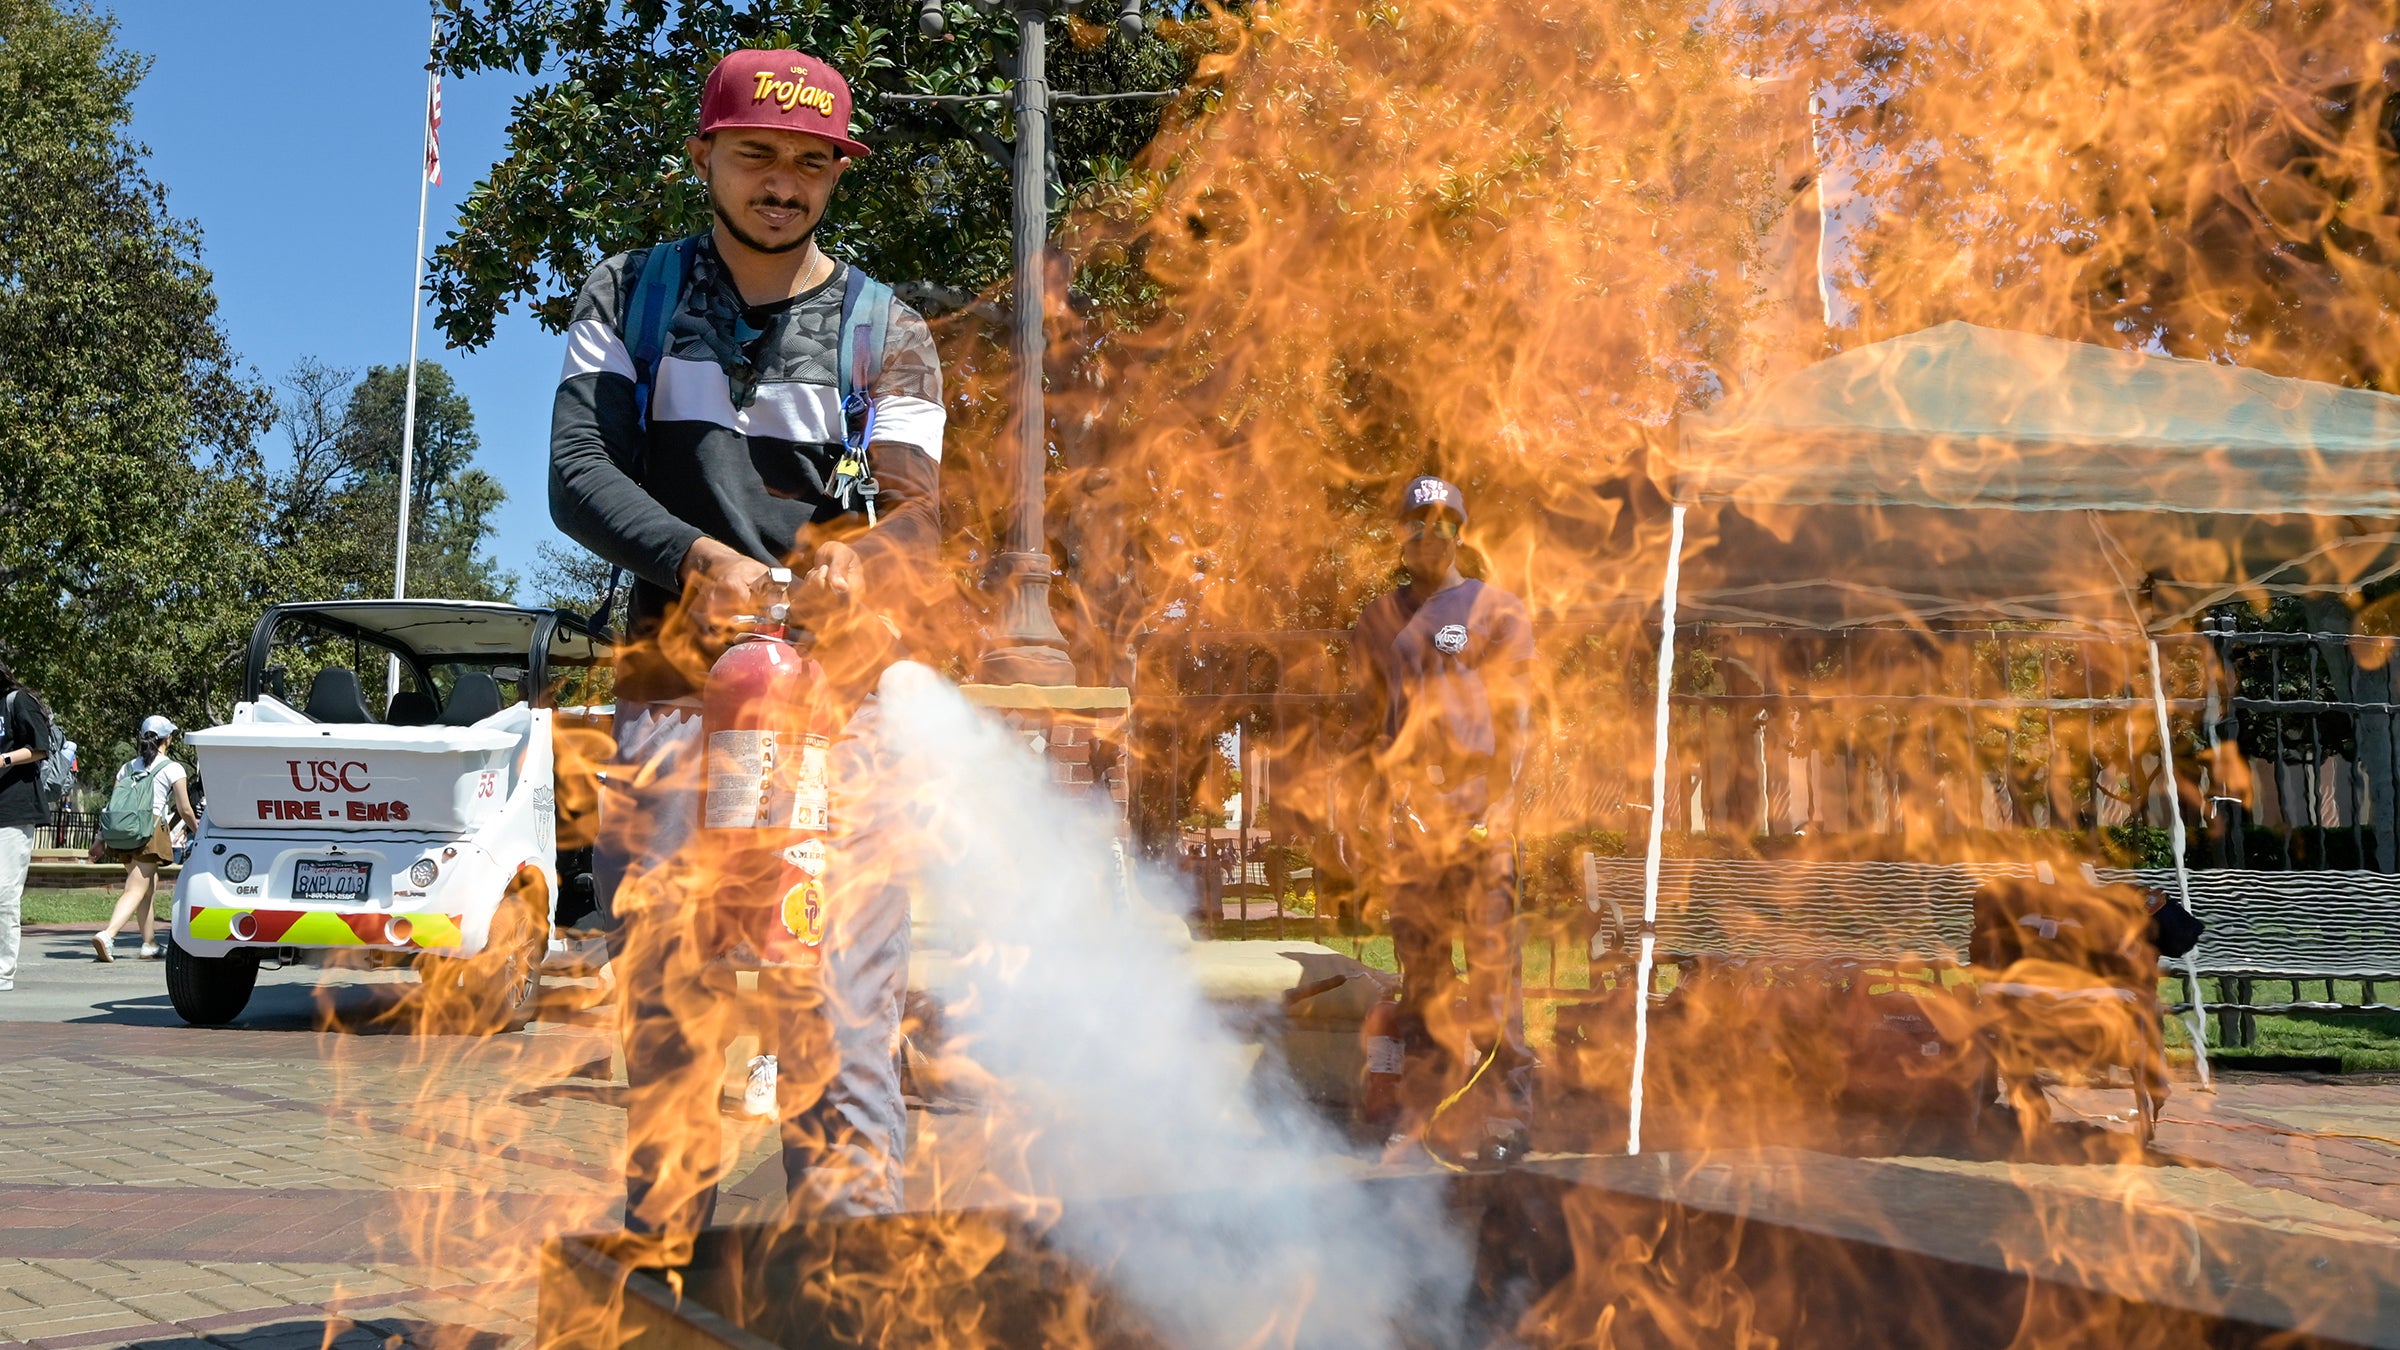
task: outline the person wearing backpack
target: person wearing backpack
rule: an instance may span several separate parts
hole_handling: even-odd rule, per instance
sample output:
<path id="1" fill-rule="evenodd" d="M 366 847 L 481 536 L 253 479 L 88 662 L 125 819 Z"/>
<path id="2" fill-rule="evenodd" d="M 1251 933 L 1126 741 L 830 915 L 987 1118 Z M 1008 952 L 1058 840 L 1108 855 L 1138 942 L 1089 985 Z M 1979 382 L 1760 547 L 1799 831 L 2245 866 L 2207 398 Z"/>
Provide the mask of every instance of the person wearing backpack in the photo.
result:
<path id="1" fill-rule="evenodd" d="M 64 786 L 50 759 L 60 740 L 55 723 L 37 695 L 17 682 L 10 664 L 0 659 L 0 991 L 13 990 L 20 943 L 22 896 L 32 856 L 36 828 L 49 822 L 64 797 Z"/>
<path id="2" fill-rule="evenodd" d="M 692 923 L 709 896 L 699 841 L 702 683 L 775 567 L 805 578 L 796 597 L 835 685 L 862 705 L 833 753 L 837 803 L 844 757 L 860 755 L 876 713 L 864 690 L 880 669 L 862 657 L 939 575 L 937 488 L 945 418 L 939 358 L 926 322 L 882 283 L 820 251 L 814 238 L 845 168 L 869 149 L 851 135 L 851 89 L 826 61 L 794 50 L 738 50 L 708 73 L 687 157 L 708 191 L 715 221 L 707 233 L 614 256 L 601 263 L 578 294 L 554 406 L 549 497 L 560 530 L 635 579 L 628 636 L 616 667 L 615 758 L 604 779 L 595 881 L 622 990 L 629 1085 L 626 1226 L 685 1237 L 707 1221 L 726 1165 L 716 1116 L 732 977 Z M 779 1089 L 774 1059 L 753 1061 L 754 1098 L 777 1102 L 792 1200 L 800 1210 L 848 1215 L 897 1209 L 906 1121 L 894 1052 L 908 961 L 907 897 L 895 885 L 843 880 L 877 873 L 836 861 L 822 981 L 805 985 L 762 971 L 763 1033 L 783 1049 Z"/>
<path id="3" fill-rule="evenodd" d="M 148 716 L 139 727 L 136 756 L 120 767 L 102 816 L 99 842 L 109 856 L 126 865 L 125 885 L 108 924 L 91 938 L 97 961 L 114 962 L 113 943 L 119 932 L 139 914 L 142 959 L 158 959 L 163 949 L 154 942 L 156 916 L 153 902 L 160 868 L 174 861 L 169 821 L 178 821 L 195 836 L 199 825 L 190 801 L 187 769 L 166 752 L 179 728 L 165 716 Z"/>

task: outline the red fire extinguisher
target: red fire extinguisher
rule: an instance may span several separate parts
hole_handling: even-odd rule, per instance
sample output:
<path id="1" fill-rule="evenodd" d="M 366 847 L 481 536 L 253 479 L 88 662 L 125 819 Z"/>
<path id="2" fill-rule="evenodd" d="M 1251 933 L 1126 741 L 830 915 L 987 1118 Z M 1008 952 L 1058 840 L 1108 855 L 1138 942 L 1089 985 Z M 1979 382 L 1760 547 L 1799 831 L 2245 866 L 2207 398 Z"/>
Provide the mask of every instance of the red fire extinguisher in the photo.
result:
<path id="1" fill-rule="evenodd" d="M 704 769 L 702 823 L 716 870 L 714 895 L 707 898 L 710 946 L 722 952 L 746 941 L 765 964 L 811 967 L 819 964 L 826 930 L 827 837 L 830 829 L 828 763 L 833 717 L 821 668 L 795 645 L 786 624 L 791 571 L 772 568 L 761 597 L 760 614 L 713 665 L 703 690 Z"/>
<path id="2" fill-rule="evenodd" d="M 1390 1129 L 1398 1116 L 1404 1053 L 1397 994 L 1376 1001 L 1366 1016 L 1360 1029 L 1365 1062 L 1358 1112 L 1362 1126 L 1379 1134 Z"/>

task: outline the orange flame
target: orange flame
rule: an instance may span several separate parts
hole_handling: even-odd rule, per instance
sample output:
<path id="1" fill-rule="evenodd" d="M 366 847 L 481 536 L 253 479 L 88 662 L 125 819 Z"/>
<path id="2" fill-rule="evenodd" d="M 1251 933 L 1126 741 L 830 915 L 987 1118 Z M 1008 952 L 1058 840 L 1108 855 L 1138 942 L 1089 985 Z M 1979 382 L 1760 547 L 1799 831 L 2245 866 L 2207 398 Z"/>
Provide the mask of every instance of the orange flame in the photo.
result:
<path id="1" fill-rule="evenodd" d="M 1136 297 L 1131 313 L 1050 314 L 1064 617 L 1090 677 L 1129 683 L 1159 728 L 1136 767 L 1167 795 L 1166 830 L 1199 798 L 1211 739 L 1235 719 L 1266 742 L 1285 824 L 1374 892 L 1405 864 L 1344 813 L 1370 772 L 1340 711 L 1269 721 L 1232 696 L 1192 717 L 1175 640 L 1259 632 L 1277 690 L 1342 706 L 1342 631 L 1396 575 L 1391 500 L 1410 475 L 1437 472 L 1467 491 L 1469 568 L 1526 598 L 1542 627 L 1521 813 L 1525 934 L 1547 954 L 1545 1151 L 1605 1155 L 1622 1149 L 1634 1000 L 1655 1002 L 1649 1081 L 1664 1176 L 1699 1187 L 1714 1166 L 1774 1191 L 1777 1149 L 1892 1157 L 1949 1152 L 2022 1179 L 2046 1163 L 2088 1164 L 2115 1201 L 2124 1287 L 2161 1288 L 2175 1260 L 2150 1240 L 2158 1184 L 2131 1132 L 2053 1127 L 2048 1078 L 2164 1086 L 2165 1049 L 2129 885 L 2076 883 L 2080 863 L 2129 867 L 2141 835 L 2204 791 L 2250 798 L 2249 760 L 2193 728 L 2157 743 L 2140 646 L 2066 622 L 2138 601 L 2143 577 L 2084 574 L 2101 555 L 2028 544 L 2007 515 L 1866 510 L 1857 534 L 1823 533 L 1777 495 L 1823 448 L 1755 441 L 1729 495 L 1693 513 L 1692 559 L 1779 549 L 1824 571 L 1898 554 L 1937 570 L 2000 555 L 2090 602 L 2076 614 L 1968 618 L 1900 609 L 1863 634 L 1716 626 L 1684 643 L 1669 780 L 1651 800 L 1648 708 L 1666 502 L 1679 492 L 1677 420 L 1833 355 L 1952 321 L 2369 388 L 2399 389 L 2391 15 L 2381 6 L 2041 0 L 2013 6 L 1589 0 L 1506 6 L 1382 0 L 1211 13 L 1182 32 L 1209 47 L 1196 86 L 1131 176 L 1078 205 L 1062 243 L 1081 268 Z M 2038 1292 L 1995 1321 L 1873 1264 L 1588 1195 L 1566 1205 L 1572 1269 L 1521 1311 L 1515 1334 L 1542 1346 L 1783 1344 L 1841 1292 L 1916 1342 L 2183 1344 L 2189 1322 Z M 917 1148 L 945 1210 L 864 1234 L 854 1261 L 787 1272 L 809 1315 L 902 1345 L 1027 1344 L 983 1279 L 1019 1258 L 985 1205 L 1047 1232 L 1069 1203 L 1036 1161 L 1044 1124 L 974 1038 L 932 1035 L 959 1008 L 918 1013 L 913 1073 L 958 1113 L 919 1114 Z M 627 904 L 649 927 L 632 959 L 681 963 L 683 998 L 621 1031 L 711 1047 L 669 1091 L 701 1106 L 632 1141 L 594 1112 L 604 1174 L 638 1154 L 681 1202 L 766 1157 L 774 1130 L 718 1112 L 722 1050 L 751 1015 L 690 926 L 728 877 L 702 855 Z M 419 1117 L 502 1156 L 542 1130 L 563 1057 L 426 1034 L 414 1042 Z M 518 1173 L 466 1177 L 393 1247 L 421 1261 L 533 1268 L 501 1201 Z M 2125 523 L 2172 572 L 2254 579 L 2261 551 L 2295 557 L 2348 536 L 2335 516 L 2290 523 L 2271 541 L 2210 532 L 2190 518 Z M 1626 860 L 1654 808 L 1666 816 L 1670 977 L 1632 989 Z M 1033 1337 L 1048 1345 L 1123 1343 L 1101 1278 L 1043 1264 Z M 2004 920 L 2072 918 L 2089 940 L 1971 960 L 1976 913 L 1957 877 L 2016 896 Z M 2037 1241 L 2009 1259 L 2068 1264 L 2107 1243 L 2066 1229 L 2091 1213 L 2026 1180 Z M 912 801 L 860 888 L 907 877 L 897 859 L 944 852 L 941 802 Z M 864 622 L 824 637 L 836 684 L 855 697 L 888 660 L 888 629 Z M 946 592 L 917 600 L 911 649 L 940 659 L 976 649 L 973 618 Z M 2232 682 L 2216 657 L 2170 642 L 2162 682 L 2187 705 Z M 988 433 L 1001 377 L 954 340 L 967 427 Z M 672 622 L 645 658 L 697 677 L 715 651 L 694 626 Z M 1901 1225 L 1809 1172 L 1775 1200 Z M 787 1093 L 820 1092 L 830 1056 L 816 1043 L 783 1048 Z M 1759 881 L 1740 906 L 1702 904 L 1699 862 Z M 1037 973 L 1046 953 L 995 941 L 965 959 Z M 1307 1308 L 1276 1308 L 1251 1343 L 1297 1344 Z M 562 735 L 560 778 L 587 779 L 605 748 Z M 603 1183 L 554 1220 L 597 1226 L 616 1205 Z M 1780 884 L 1833 875 L 1842 931 L 1827 938 L 1826 899 Z M 471 1024 L 428 988 L 421 1030 Z M 690 1251 L 684 1231 L 631 1254 L 669 1264 Z M 391 1091 L 362 1057 L 344 1091 Z M 2318 579 L 2358 583 L 2363 564 L 2333 560 Z M 798 1235 L 818 1216 L 794 1209 L 768 1225 Z M 952 453 L 971 481 L 996 457 Z M 615 1307 L 577 1334 L 616 1335 Z"/>

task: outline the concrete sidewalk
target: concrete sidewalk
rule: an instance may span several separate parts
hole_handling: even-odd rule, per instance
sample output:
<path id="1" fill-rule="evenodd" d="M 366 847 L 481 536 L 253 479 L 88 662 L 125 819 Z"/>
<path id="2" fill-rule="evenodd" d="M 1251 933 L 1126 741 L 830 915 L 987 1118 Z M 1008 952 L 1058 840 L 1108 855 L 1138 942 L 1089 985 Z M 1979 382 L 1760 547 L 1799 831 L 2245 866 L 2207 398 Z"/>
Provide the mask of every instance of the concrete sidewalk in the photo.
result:
<path id="1" fill-rule="evenodd" d="M 99 925 L 30 925 L 25 928 L 15 990 L 0 993 L 0 1021 L 70 1022 L 130 1026 L 182 1027 L 167 998 L 163 960 L 140 960 L 138 931 L 123 933 L 113 949 L 116 962 L 98 962 L 90 942 Z M 413 986 L 413 976 L 405 971 L 327 971 L 294 968 L 261 971 L 257 990 L 241 1025 L 263 1029 L 305 1029 L 315 1026 L 317 994 L 373 985 Z M 160 922 L 157 941 L 166 941 L 167 923 Z"/>

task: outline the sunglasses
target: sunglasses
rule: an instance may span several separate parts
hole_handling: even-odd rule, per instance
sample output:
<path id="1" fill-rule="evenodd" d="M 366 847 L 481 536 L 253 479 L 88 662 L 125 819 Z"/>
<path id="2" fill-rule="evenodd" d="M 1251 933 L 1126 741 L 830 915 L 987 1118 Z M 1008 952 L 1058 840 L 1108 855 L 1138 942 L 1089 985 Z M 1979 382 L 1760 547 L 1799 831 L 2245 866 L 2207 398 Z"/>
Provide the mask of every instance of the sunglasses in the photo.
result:
<path id="1" fill-rule="evenodd" d="M 1409 520 L 1402 522 L 1401 529 L 1404 538 L 1411 541 L 1421 539 L 1429 532 L 1442 539 L 1454 541 L 1460 537 L 1460 528 L 1457 522 L 1445 519 L 1431 520 Z"/>

